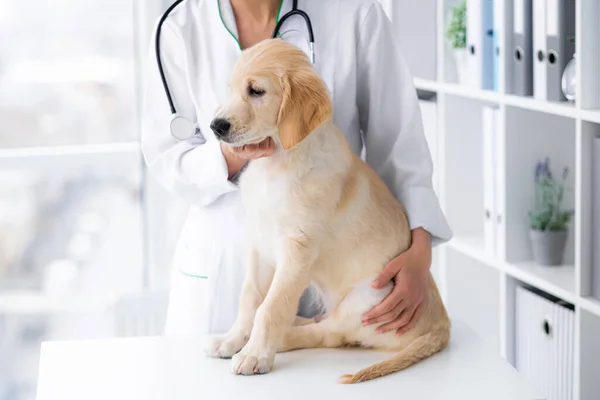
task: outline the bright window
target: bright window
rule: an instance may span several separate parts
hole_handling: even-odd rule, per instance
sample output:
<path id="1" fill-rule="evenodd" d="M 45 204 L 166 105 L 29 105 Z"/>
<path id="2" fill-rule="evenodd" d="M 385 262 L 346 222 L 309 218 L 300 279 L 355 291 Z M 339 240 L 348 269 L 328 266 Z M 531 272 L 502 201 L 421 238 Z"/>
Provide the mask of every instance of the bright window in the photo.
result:
<path id="1" fill-rule="evenodd" d="M 41 0 L 34 2 L 18 0 L 0 0 L 0 132 L 0 400 L 33 400 L 35 395 L 40 342 L 47 340 L 81 339 L 98 337 L 153 334 L 162 328 L 165 300 L 163 290 L 168 286 L 169 262 L 178 232 L 178 222 L 185 213 L 185 206 L 175 202 L 146 175 L 139 145 L 140 110 L 143 77 L 141 73 L 155 20 L 169 2 L 164 0 Z"/>
<path id="2" fill-rule="evenodd" d="M 96 0 L 86 1 L 64 0 L 43 0 L 32 2 L 13 0 L 0 0 L 0 43 L 0 143 L 1 147 L 47 146 L 130 141 L 136 139 L 135 102 L 134 8 L 132 0 Z"/>

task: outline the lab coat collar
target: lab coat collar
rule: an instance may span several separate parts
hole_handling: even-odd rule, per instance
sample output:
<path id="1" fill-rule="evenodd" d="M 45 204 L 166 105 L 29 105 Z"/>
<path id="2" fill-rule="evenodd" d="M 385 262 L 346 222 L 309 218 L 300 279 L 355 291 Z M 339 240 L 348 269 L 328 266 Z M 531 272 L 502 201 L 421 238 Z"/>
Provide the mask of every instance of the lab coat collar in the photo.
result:
<path id="1" fill-rule="evenodd" d="M 241 48 L 239 41 L 239 36 L 236 23 L 234 14 L 230 0 L 216 0 L 218 7 L 219 16 L 224 27 L 231 35 L 237 42 L 239 47 Z M 293 4 L 293 0 L 282 0 L 278 11 L 276 20 L 279 21 L 280 17 L 291 11 Z"/>

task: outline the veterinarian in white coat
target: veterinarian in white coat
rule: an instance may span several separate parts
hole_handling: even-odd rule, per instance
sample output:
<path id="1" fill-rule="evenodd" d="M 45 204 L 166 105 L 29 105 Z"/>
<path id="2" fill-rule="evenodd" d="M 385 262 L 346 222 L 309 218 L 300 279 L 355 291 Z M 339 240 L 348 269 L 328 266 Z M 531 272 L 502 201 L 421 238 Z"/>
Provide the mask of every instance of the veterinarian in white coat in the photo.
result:
<path id="1" fill-rule="evenodd" d="M 235 319 L 244 272 L 243 217 L 238 189 L 234 177 L 249 160 L 269 155 L 274 151 L 272 142 L 246 148 L 241 159 L 234 156 L 216 140 L 209 126 L 216 109 L 226 97 L 231 69 L 242 50 L 262 40 L 270 38 L 279 17 L 292 10 L 292 0 L 184 0 L 164 20 L 160 37 L 161 58 L 164 71 L 178 114 L 197 124 L 199 135 L 179 142 L 170 133 L 171 112 L 160 77 L 153 46 L 147 80 L 142 147 L 148 169 L 167 189 L 192 205 L 174 256 L 166 334 L 183 334 L 219 333 L 227 331 Z M 413 236 L 412 247 L 390 263 L 378 279 L 381 286 L 393 278 L 396 287 L 386 300 L 364 316 L 365 323 L 388 322 L 382 330 L 407 330 L 418 316 L 431 261 L 431 247 L 450 239 L 451 233 L 432 187 L 432 162 L 424 135 L 418 101 L 410 73 L 399 49 L 391 24 L 377 0 L 299 0 L 298 8 L 310 16 L 315 38 L 315 67 L 330 89 L 334 107 L 334 121 L 345 134 L 357 155 L 365 147 L 366 159 L 407 209 Z M 287 20 L 279 32 L 281 37 L 309 51 L 307 27 L 303 19 L 296 16 Z"/>

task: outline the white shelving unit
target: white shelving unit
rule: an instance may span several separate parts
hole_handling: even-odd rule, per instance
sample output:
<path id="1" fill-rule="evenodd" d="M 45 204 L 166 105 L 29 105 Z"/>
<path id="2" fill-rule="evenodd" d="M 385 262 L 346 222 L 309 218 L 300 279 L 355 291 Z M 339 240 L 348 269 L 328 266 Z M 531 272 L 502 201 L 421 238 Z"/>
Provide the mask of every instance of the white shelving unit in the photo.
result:
<path id="1" fill-rule="evenodd" d="M 547 102 L 511 94 L 511 78 L 513 15 L 514 0 L 503 0 L 503 24 L 500 33 L 499 91 L 481 90 L 458 84 L 452 51 L 444 36 L 450 9 L 459 0 L 380 0 L 393 22 L 401 44 L 410 40 L 411 45 L 402 48 L 415 78 L 415 86 L 433 100 L 422 100 L 425 124 L 435 166 L 434 185 L 454 233 L 452 242 L 435 249 L 433 269 L 450 313 L 466 321 L 510 362 L 515 365 L 516 288 L 522 285 L 533 287 L 573 305 L 575 313 L 573 400 L 591 400 L 600 398 L 600 301 L 592 297 L 592 205 L 591 146 L 593 138 L 600 135 L 600 2 L 576 0 L 576 44 L 578 92 L 575 102 Z M 569 191 L 565 195 L 566 203 L 575 210 L 563 266 L 549 267 L 536 264 L 532 259 L 528 235 L 527 211 L 533 205 L 534 163 L 550 157 L 553 172 L 558 175 L 565 165 L 570 171 Z M 502 169 L 501 194 L 504 205 L 498 212 L 504 223 L 497 233 L 505 244 L 500 254 L 492 255 L 485 250 L 483 188 L 482 107 L 490 105 L 499 109 L 498 133 L 504 146 L 501 159 L 495 167 Z M 419 30 L 402 22 L 418 18 Z M 431 55 L 432 44 L 436 55 Z"/>

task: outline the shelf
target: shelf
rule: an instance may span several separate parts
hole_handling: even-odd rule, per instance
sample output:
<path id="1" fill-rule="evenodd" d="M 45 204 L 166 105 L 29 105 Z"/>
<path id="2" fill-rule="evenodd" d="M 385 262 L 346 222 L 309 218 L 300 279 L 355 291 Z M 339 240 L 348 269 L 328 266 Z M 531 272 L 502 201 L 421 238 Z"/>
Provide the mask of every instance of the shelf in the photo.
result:
<path id="1" fill-rule="evenodd" d="M 539 100 L 533 96 L 520 96 L 516 90 L 519 81 L 514 64 L 515 3 L 494 1 L 493 14 L 494 45 L 500 50 L 495 60 L 495 90 L 483 90 L 470 82 L 483 82 L 480 71 L 469 70 L 468 61 L 455 51 L 446 38 L 448 17 L 457 0 L 438 2 L 436 30 L 437 40 L 436 76 L 427 81 L 417 80 L 416 85 L 436 92 L 438 103 L 438 138 L 436 151 L 440 202 L 455 238 L 441 247 L 438 267 L 447 306 L 461 309 L 466 320 L 486 339 L 496 340 L 495 329 L 499 330 L 501 354 L 515 366 L 518 346 L 525 347 L 515 328 L 517 311 L 516 287 L 531 286 L 574 305 L 576 312 L 571 340 L 574 358 L 570 366 L 569 396 L 574 400 L 595 399 L 600 391 L 600 380 L 596 379 L 600 354 L 600 299 L 591 297 L 592 259 L 593 173 L 592 138 L 600 136 L 600 50 L 598 46 L 600 2 L 575 1 L 576 102 Z M 547 157 L 556 177 L 565 167 L 569 170 L 564 198 L 564 207 L 575 211 L 575 217 L 570 221 L 563 266 L 544 266 L 532 262 L 528 214 L 535 201 L 535 165 Z M 491 106 L 498 109 L 495 131 L 485 130 L 487 114 L 481 112 Z M 492 253 L 487 245 L 485 231 L 497 237 L 500 251 Z M 486 211 L 498 217 L 493 227 L 485 224 Z M 496 274 L 500 276 L 499 283 L 490 278 Z M 497 328 L 490 320 L 500 320 Z M 492 137 L 494 145 L 486 146 Z"/>
<path id="2" fill-rule="evenodd" d="M 503 95 L 504 103 L 509 106 L 521 108 L 527 110 L 540 112 L 565 117 L 574 118 L 578 117 L 579 110 L 575 107 L 574 103 L 564 102 L 551 102 L 538 100 L 534 98 L 507 94 Z"/>
<path id="3" fill-rule="evenodd" d="M 494 91 L 477 89 L 454 83 L 446 83 L 418 78 L 414 78 L 414 82 L 416 89 L 442 93 L 455 96 L 514 107 L 563 117 L 572 118 L 600 124 L 600 110 L 586 110 L 577 108 L 575 104 L 570 102 L 551 102 L 538 100 L 532 97 L 527 97 L 501 93 Z"/>
<path id="4" fill-rule="evenodd" d="M 596 123 L 600 124 L 600 110 L 582 110 L 580 111 L 582 120 L 594 123 Z"/>
<path id="5" fill-rule="evenodd" d="M 575 294 L 575 290 L 574 267 L 570 265 L 551 267 L 542 266 L 533 262 L 511 263 L 507 263 L 499 260 L 485 253 L 484 248 L 483 238 L 475 236 L 466 236 L 452 239 L 448 244 L 449 247 L 486 265 L 493 267 L 522 282 L 528 284 L 571 303 L 578 305 L 583 309 L 596 316 L 600 316 L 600 300 L 590 297 L 580 297 Z"/>
<path id="6" fill-rule="evenodd" d="M 487 254 L 484 250 L 483 243 L 483 238 L 477 237 L 457 237 L 448 242 L 449 247 L 509 275 L 518 280 L 538 288 L 573 304 L 577 303 L 577 299 L 575 294 L 574 267 L 570 266 L 547 267 L 538 265 L 532 262 L 512 263 L 507 263 Z"/>
<path id="7" fill-rule="evenodd" d="M 600 316 L 600 300 L 590 297 L 581 297 L 579 300 L 579 304 L 581 308 L 586 310 L 587 311 L 592 314 L 595 314 L 596 316 Z"/>
<path id="8" fill-rule="evenodd" d="M 430 80 L 419 78 L 414 78 L 413 81 L 416 88 L 417 89 L 426 91 L 437 92 L 439 88 L 439 86 L 438 82 Z"/>
<path id="9" fill-rule="evenodd" d="M 575 290 L 574 265 L 550 266 L 546 266 L 540 265 L 532 261 L 513 264 L 511 263 L 505 263 L 505 269 L 506 273 L 519 280 L 546 291 L 549 293 L 561 298 L 572 303 L 576 303 L 575 298 Z"/>
<path id="10" fill-rule="evenodd" d="M 447 94 L 468 98 L 472 99 L 500 104 L 503 96 L 499 93 L 494 91 L 484 90 L 477 89 L 462 85 L 453 83 L 446 83 L 442 85 L 442 91 Z"/>

